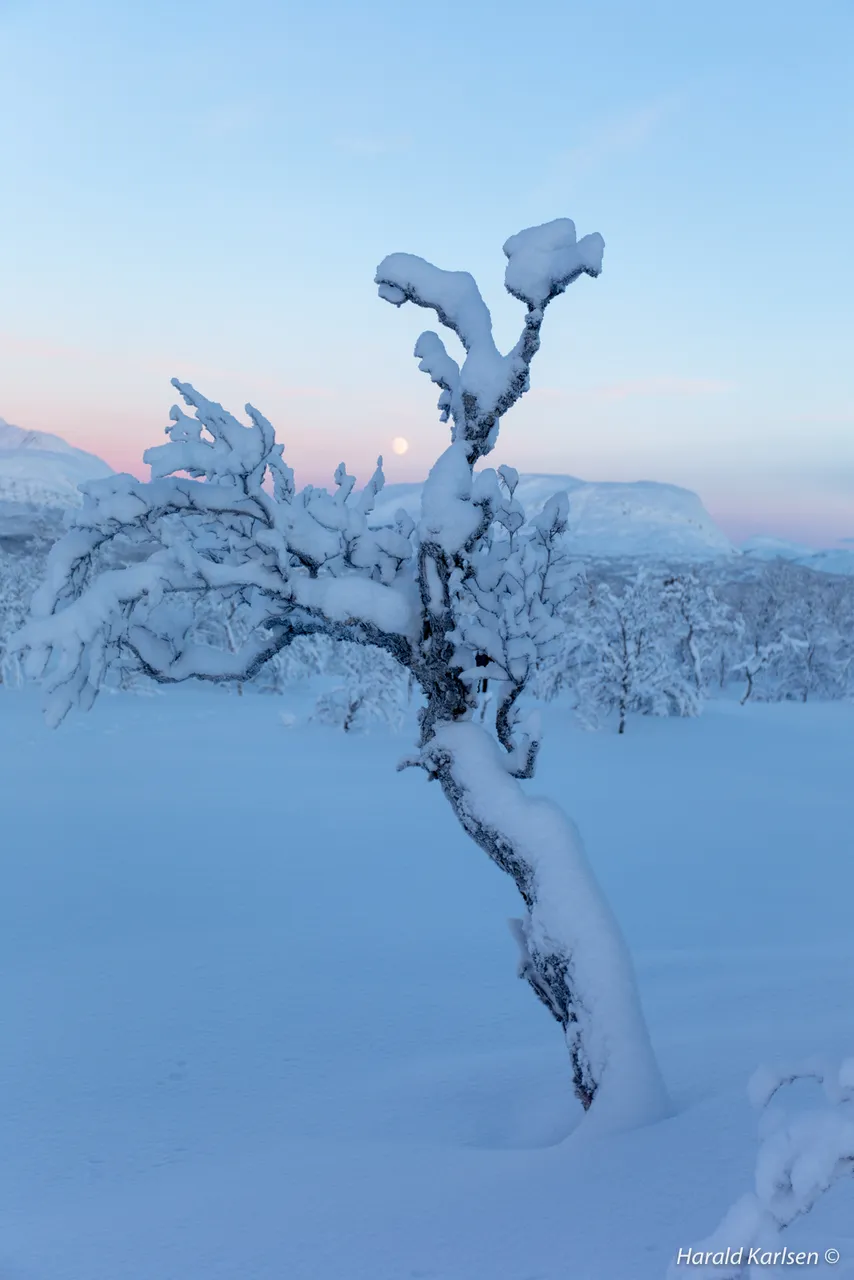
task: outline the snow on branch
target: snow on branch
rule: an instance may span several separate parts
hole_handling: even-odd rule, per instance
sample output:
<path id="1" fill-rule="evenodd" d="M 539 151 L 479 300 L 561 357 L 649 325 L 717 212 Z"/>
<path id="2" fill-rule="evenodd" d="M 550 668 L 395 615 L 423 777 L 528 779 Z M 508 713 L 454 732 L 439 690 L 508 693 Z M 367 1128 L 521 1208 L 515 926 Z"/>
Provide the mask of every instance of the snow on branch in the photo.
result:
<path id="1" fill-rule="evenodd" d="M 440 323 L 458 337 L 466 353 L 461 367 L 455 362 L 436 333 L 427 330 L 417 341 L 414 353 L 420 366 L 442 390 L 438 404 L 442 421 L 454 420 L 453 439 L 466 441 L 467 455 L 473 462 L 493 448 L 500 418 L 529 387 L 529 367 L 539 345 L 544 308 L 582 274 L 597 276 L 601 271 L 604 242 L 598 232 L 577 240 L 574 222 L 564 218 L 519 232 L 504 243 L 506 259 L 505 288 L 528 307 L 521 338 L 506 356 L 495 345 L 490 314 L 474 278 L 467 272 L 443 270 L 417 256 L 396 252 L 379 263 L 375 279 L 380 297 L 398 307 L 408 301 L 435 313 Z"/>
<path id="2" fill-rule="evenodd" d="M 172 378 L 172 383 L 187 404 L 195 408 L 195 416 L 190 416 L 174 405 L 169 414 L 173 425 L 165 429 L 171 444 L 152 447 L 144 455 L 144 460 L 151 468 L 152 480 L 181 471 L 251 493 L 259 492 L 268 472 L 273 479 L 277 496 L 285 500 L 293 496 L 293 472 L 282 460 L 283 446 L 276 443 L 274 429 L 267 419 L 249 404 L 244 406 L 252 424 L 248 428 L 217 403 L 208 400 L 187 383 Z"/>
<path id="3" fill-rule="evenodd" d="M 740 1280 L 773 1263 L 788 1261 L 779 1240 L 783 1231 L 798 1218 L 806 1214 L 835 1183 L 854 1174 L 854 1057 L 839 1064 L 813 1059 L 801 1065 L 774 1069 L 761 1068 L 750 1081 L 749 1092 L 753 1105 L 766 1111 L 763 1134 L 757 1159 L 754 1190 L 744 1195 L 732 1206 L 713 1235 L 690 1250 L 691 1274 L 703 1280 Z M 821 1085 L 826 1103 L 822 1108 L 792 1114 L 767 1112 L 770 1102 L 782 1088 L 809 1079 Z M 685 1272 L 684 1258 L 675 1260 L 668 1272 L 668 1280 L 676 1280 Z"/>
<path id="4" fill-rule="evenodd" d="M 601 272 L 605 240 L 597 233 L 590 234 L 577 241 L 574 221 L 564 218 L 522 231 L 508 239 L 502 247 L 508 261 L 505 273 L 505 288 L 515 297 L 533 309 L 542 309 L 581 275 L 586 274 L 596 278 Z"/>

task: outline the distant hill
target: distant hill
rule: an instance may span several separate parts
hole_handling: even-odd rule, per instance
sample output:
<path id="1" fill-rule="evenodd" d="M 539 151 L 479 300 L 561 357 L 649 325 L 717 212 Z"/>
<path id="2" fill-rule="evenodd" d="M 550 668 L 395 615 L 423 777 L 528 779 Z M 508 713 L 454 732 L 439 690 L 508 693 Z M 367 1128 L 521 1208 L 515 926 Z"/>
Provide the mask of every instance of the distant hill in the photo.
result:
<path id="1" fill-rule="evenodd" d="M 781 539 L 764 536 L 756 536 L 742 544 L 741 550 L 749 558 L 767 560 L 782 559 L 824 572 L 842 575 L 854 575 L 854 547 L 834 548 L 822 550 L 817 550 Z"/>
<path id="2" fill-rule="evenodd" d="M 63 508 L 78 505 L 82 500 L 78 488 L 80 482 L 112 475 L 112 468 L 100 458 L 70 445 L 60 437 L 46 432 L 27 431 L 0 419 L 0 504 Z"/>
<path id="3" fill-rule="evenodd" d="M 112 468 L 100 458 L 70 445 L 60 437 L 47 432 L 27 431 L 0 419 L 0 547 L 10 550 L 27 543 L 36 532 L 52 537 L 61 532 L 63 511 L 83 502 L 78 487 L 81 482 L 112 475 Z"/>
<path id="4" fill-rule="evenodd" d="M 569 534 L 574 550 L 582 556 L 659 558 L 676 560 L 707 559 L 739 554 L 731 541 L 716 525 L 695 493 L 677 486 L 649 481 L 630 482 L 586 482 L 570 475 L 522 474 L 516 494 L 529 516 L 537 513 L 554 493 L 565 491 L 569 497 Z M 397 508 L 403 508 L 416 519 L 420 508 L 421 483 L 387 485 L 379 496 L 374 520 L 378 523 L 390 523 Z"/>
<path id="5" fill-rule="evenodd" d="M 563 491 L 569 495 L 569 536 L 574 553 L 584 557 L 701 560 L 742 555 L 754 559 L 782 558 L 827 572 L 854 575 L 854 547 L 818 551 L 773 537 L 754 537 L 737 548 L 714 522 L 696 493 L 673 485 L 649 481 L 630 482 L 587 482 L 569 475 L 522 474 L 516 494 L 529 516 L 537 513 L 554 493 Z M 73 446 L 52 433 L 23 430 L 0 419 L 0 544 L 8 545 L 31 536 L 31 531 L 46 520 L 59 528 L 62 511 L 81 503 L 80 483 L 114 474 L 112 468 L 97 456 Z M 419 517 L 422 483 L 389 484 L 380 492 L 372 523 L 391 523 L 396 510 L 403 507 L 416 521 Z"/>

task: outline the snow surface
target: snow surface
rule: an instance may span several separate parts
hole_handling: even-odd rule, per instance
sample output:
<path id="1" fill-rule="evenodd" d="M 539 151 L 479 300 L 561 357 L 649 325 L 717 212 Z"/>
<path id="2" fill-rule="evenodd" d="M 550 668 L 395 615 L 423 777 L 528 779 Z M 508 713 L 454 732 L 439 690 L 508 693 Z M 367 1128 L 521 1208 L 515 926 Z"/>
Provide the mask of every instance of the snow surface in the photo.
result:
<path id="1" fill-rule="evenodd" d="M 566 492 L 570 498 L 568 532 L 574 551 L 580 555 L 611 557 L 649 557 L 706 559 L 737 554 L 731 540 L 716 526 L 696 493 L 676 486 L 648 481 L 630 483 L 612 482 L 585 482 L 570 475 L 521 475 L 515 495 L 529 516 L 536 514 L 556 492 Z M 387 484 L 377 502 L 371 523 L 390 523 L 397 508 L 403 508 L 417 520 L 422 484 Z"/>
<path id="2" fill-rule="evenodd" d="M 38 691 L 0 689 L 0 766 L 4 795 L 0 932 L 3 1034 L 0 1038 L 0 1275 L 6 1280 L 663 1280 L 675 1251 L 706 1237 L 751 1183 L 758 1142 L 746 1085 L 759 1063 L 800 1061 L 817 1052 L 845 1059 L 854 1048 L 854 937 L 851 930 L 854 708 L 842 704 L 710 705 L 700 720 L 632 719 L 626 737 L 578 731 L 558 704 L 545 708 L 545 741 L 534 791 L 559 799 L 577 821 L 596 873 L 626 933 L 676 1114 L 658 1125 L 577 1145 L 565 1047 L 557 1027 L 515 975 L 516 948 L 504 921 L 519 911 L 514 887 L 460 831 L 440 793 L 419 771 L 393 772 L 411 734 L 355 736 L 301 723 L 285 728 L 281 711 L 302 721 L 314 693 L 275 698 L 184 688 L 151 698 L 113 695 L 51 734 L 41 724 Z M 840 1249 L 841 1264 L 809 1273 L 854 1278 L 854 1179 L 848 1179 L 785 1235 L 791 1247 Z"/>

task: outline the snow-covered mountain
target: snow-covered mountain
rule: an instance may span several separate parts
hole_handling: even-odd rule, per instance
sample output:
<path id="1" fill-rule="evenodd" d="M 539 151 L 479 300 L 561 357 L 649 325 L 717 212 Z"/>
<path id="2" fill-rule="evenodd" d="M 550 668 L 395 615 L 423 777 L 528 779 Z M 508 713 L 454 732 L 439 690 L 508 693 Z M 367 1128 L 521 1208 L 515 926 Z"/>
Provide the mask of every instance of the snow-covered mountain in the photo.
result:
<path id="1" fill-rule="evenodd" d="M 707 559 L 738 554 L 731 540 L 717 527 L 696 493 L 673 485 L 648 481 L 631 482 L 586 482 L 568 475 L 521 475 L 516 495 L 529 515 L 536 514 L 553 494 L 563 491 L 569 495 L 569 532 L 575 552 L 582 556 L 663 558 L 668 559 Z M 396 510 L 402 507 L 416 519 L 420 508 L 421 483 L 386 485 L 378 499 L 375 517 L 377 523 L 390 523 Z"/>
<path id="2" fill-rule="evenodd" d="M 696 493 L 678 486 L 654 482 L 587 482 L 569 475 L 529 474 L 520 476 L 517 495 L 529 516 L 537 513 L 554 493 L 564 491 L 570 498 L 569 531 L 574 551 L 581 556 L 686 560 L 737 556 L 764 559 L 783 558 L 825 572 L 854 575 L 854 547 L 819 551 L 769 536 L 751 538 L 739 548 L 717 527 Z M 80 503 L 79 483 L 111 475 L 113 469 L 97 456 L 71 445 L 55 434 L 21 429 L 0 419 L 0 539 L 25 537 L 31 524 L 50 511 L 58 518 L 61 511 Z M 390 524 L 397 509 L 403 508 L 415 519 L 419 518 L 422 483 L 389 484 L 380 493 L 372 523 Z"/>
<path id="3" fill-rule="evenodd" d="M 106 462 L 94 455 L 72 446 L 58 436 L 49 433 L 23 430 L 0 419 L 0 504 L 61 508 L 71 507 L 81 502 L 78 486 L 82 481 L 109 476 L 113 471 Z"/>

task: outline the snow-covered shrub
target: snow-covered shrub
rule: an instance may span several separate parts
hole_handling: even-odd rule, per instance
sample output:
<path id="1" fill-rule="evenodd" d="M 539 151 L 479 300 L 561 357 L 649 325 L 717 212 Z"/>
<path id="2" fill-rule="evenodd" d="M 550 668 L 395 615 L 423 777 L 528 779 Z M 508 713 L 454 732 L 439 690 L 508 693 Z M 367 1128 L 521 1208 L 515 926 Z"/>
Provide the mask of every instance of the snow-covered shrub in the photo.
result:
<path id="1" fill-rule="evenodd" d="M 681 667 L 698 693 L 703 695 L 713 684 L 716 677 L 716 661 L 721 644 L 736 630 L 734 614 L 709 583 L 702 582 L 696 572 L 683 570 L 664 578 L 662 585 L 668 594 L 668 601 L 671 607 L 663 611 L 662 621 L 669 626 L 672 619 L 675 623 L 674 632 L 677 638 L 677 657 Z"/>
<path id="2" fill-rule="evenodd" d="M 248 683 L 259 692 L 279 694 L 324 672 L 334 663 L 337 645 L 325 635 L 299 636 L 289 645 L 273 653 Z M 194 602 L 194 640 L 220 651 L 233 654 L 248 640 L 253 627 L 257 628 L 248 609 L 242 591 L 208 592 Z M 236 681 L 237 693 L 242 694 L 245 682 Z"/>
<path id="3" fill-rule="evenodd" d="M 659 1117 L 668 1105 L 639 1004 L 632 965 L 620 932 L 589 868 L 576 830 L 554 803 L 527 795 L 520 783 L 534 774 L 539 745 L 536 722 L 522 719 L 519 701 L 538 666 L 547 661 L 558 636 L 562 572 L 559 541 L 566 527 L 566 499 L 555 499 L 531 526 L 514 495 L 519 476 L 510 468 L 474 470 L 496 444 L 502 417 L 527 390 L 547 306 L 579 277 L 599 275 L 604 244 L 597 234 L 577 240 L 573 222 L 563 219 L 520 232 L 505 243 L 505 287 L 525 307 L 521 336 L 509 352 L 498 351 L 489 312 L 473 277 L 399 252 L 383 260 L 375 275 L 381 298 L 397 306 L 409 302 L 432 311 L 461 345 L 455 360 L 435 331 L 423 332 L 414 349 L 420 367 L 439 388 L 440 420 L 451 423 L 450 438 L 424 484 L 419 525 L 400 511 L 390 527 L 372 528 L 368 519 L 384 480 L 381 464 L 360 494 L 342 464 L 335 473 L 335 491 L 296 486 L 270 422 L 248 404 L 248 426 L 183 382 L 173 383 L 194 416 L 174 406 L 166 444 L 146 451 L 150 482 L 123 475 L 89 483 L 69 531 L 51 553 L 45 582 L 33 602 L 33 617 L 18 640 L 34 673 L 46 676 L 47 719 L 57 725 L 72 707 L 91 707 L 110 662 L 128 663 L 163 684 L 194 678 L 218 682 L 250 680 L 278 653 L 302 635 L 382 648 L 412 676 L 422 693 L 418 752 L 408 761 L 437 782 L 465 831 L 517 885 L 524 913 L 513 929 L 522 954 L 518 970 L 560 1025 L 567 1042 L 576 1097 L 606 1125 L 631 1124 Z M 188 596 L 233 593 L 247 630 L 233 650 L 200 642 Z M 495 701 L 494 731 L 474 720 L 485 681 Z M 119 537 L 127 563 L 117 568 L 108 558 L 109 547 Z"/>
<path id="4" fill-rule="evenodd" d="M 603 583 L 591 592 L 587 608 L 579 614 L 583 656 L 578 684 L 579 710 L 585 719 L 594 721 L 601 714 L 617 713 L 619 734 L 624 733 L 628 714 L 632 712 L 658 716 L 699 714 L 703 692 L 696 682 L 696 670 L 693 658 L 689 669 L 680 657 L 678 644 L 674 643 L 678 596 L 671 586 L 642 570 L 619 591 Z"/>
<path id="5" fill-rule="evenodd" d="M 703 1280 L 745 1280 L 762 1277 L 770 1264 L 792 1265 L 796 1258 L 787 1256 L 782 1232 L 798 1218 L 806 1214 L 835 1183 L 854 1174 L 854 1057 L 839 1065 L 815 1060 L 789 1069 L 760 1069 L 749 1084 L 753 1105 L 764 1110 L 754 1187 L 732 1206 L 713 1235 L 688 1251 L 692 1256 L 690 1267 L 684 1258 L 675 1259 L 668 1273 L 668 1280 L 676 1280 L 687 1272 Z M 792 1113 L 769 1110 L 770 1102 L 783 1087 L 805 1080 L 817 1081 L 824 1091 L 824 1106 Z"/>
<path id="6" fill-rule="evenodd" d="M 406 673 L 385 651 L 368 646 L 341 643 L 329 666 L 341 677 L 341 683 L 319 695 L 313 716 L 318 722 L 340 728 L 347 732 L 381 726 L 397 731 L 403 726 L 408 698 L 408 682 Z"/>
<path id="7" fill-rule="evenodd" d="M 296 637 L 292 643 L 276 652 L 260 669 L 252 680 L 252 685 L 262 693 L 281 694 L 292 688 L 303 684 L 315 677 L 321 675 L 335 667 L 339 649 L 345 648 L 343 644 L 337 643 L 322 635 Z"/>
<path id="8" fill-rule="evenodd" d="M 23 677 L 21 655 L 9 642 L 20 629 L 27 618 L 33 593 L 44 572 L 47 549 L 42 542 L 34 540 L 23 549 L 13 552 L 0 548 L 0 683 L 13 686 L 19 684 Z"/>

